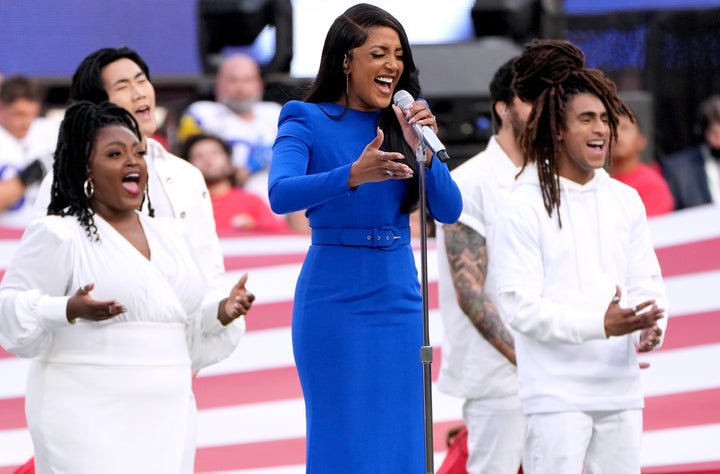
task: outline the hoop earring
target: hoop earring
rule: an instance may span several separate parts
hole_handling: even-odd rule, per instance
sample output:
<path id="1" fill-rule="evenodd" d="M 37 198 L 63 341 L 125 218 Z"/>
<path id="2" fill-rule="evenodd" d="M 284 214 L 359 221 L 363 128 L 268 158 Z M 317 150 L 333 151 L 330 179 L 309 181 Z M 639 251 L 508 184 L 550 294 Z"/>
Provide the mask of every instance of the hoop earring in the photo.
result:
<path id="1" fill-rule="evenodd" d="M 83 185 L 83 189 L 85 196 L 89 199 L 93 196 L 95 188 L 94 187 L 94 183 L 91 178 L 87 178 L 84 183 Z"/>

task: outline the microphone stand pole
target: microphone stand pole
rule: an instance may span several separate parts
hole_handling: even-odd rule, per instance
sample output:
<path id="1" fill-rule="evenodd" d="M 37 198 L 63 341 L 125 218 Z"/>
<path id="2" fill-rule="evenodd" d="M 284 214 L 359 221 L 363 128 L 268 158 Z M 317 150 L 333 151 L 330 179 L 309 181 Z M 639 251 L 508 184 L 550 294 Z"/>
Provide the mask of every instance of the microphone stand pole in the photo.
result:
<path id="1" fill-rule="evenodd" d="M 432 406 L 432 374 L 431 367 L 433 356 L 429 335 L 429 314 L 428 291 L 427 262 L 427 239 L 426 186 L 425 175 L 427 158 L 426 157 L 426 150 L 422 136 L 418 136 L 418 145 L 416 151 L 416 157 L 418 165 L 420 209 L 421 271 L 421 282 L 423 329 L 423 344 L 420 350 L 420 359 L 423 366 L 424 419 L 425 437 L 426 474 L 434 474 L 433 425 Z"/>

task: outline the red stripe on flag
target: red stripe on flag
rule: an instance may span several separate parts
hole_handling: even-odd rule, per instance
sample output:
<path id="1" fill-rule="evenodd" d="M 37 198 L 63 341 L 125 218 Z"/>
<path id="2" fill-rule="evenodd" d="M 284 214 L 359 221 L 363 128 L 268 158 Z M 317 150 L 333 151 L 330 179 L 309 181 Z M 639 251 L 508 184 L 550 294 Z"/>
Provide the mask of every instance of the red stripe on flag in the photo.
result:
<path id="1" fill-rule="evenodd" d="M 230 271 L 261 267 L 293 264 L 302 263 L 305 257 L 304 253 L 295 252 L 286 254 L 265 254 L 253 255 L 231 256 L 226 256 L 224 259 L 226 270 Z"/>
<path id="2" fill-rule="evenodd" d="M 646 397 L 643 415 L 644 425 L 643 430 L 648 431 L 720 423 L 720 388 L 649 397 Z"/>
<path id="3" fill-rule="evenodd" d="M 195 466 L 195 472 L 206 472 L 262 468 L 305 464 L 305 438 L 295 438 L 283 440 L 199 448 L 196 453 Z"/>
<path id="4" fill-rule="evenodd" d="M 229 470 L 255 469 L 305 464 L 305 438 L 293 438 L 291 439 L 211 447 L 205 447 L 197 449 L 195 468 L 196 472 L 207 472 Z M 450 428 L 463 424 L 461 420 L 433 424 L 433 448 L 435 452 L 441 452 L 447 449 L 445 441 L 447 432 Z"/>
<path id="5" fill-rule="evenodd" d="M 12 398 L 0 399 L 0 430 L 17 429 L 26 428 L 27 425 L 25 415 L 24 405 L 25 401 L 24 397 L 19 397 L 17 398 Z"/>
<path id="6" fill-rule="evenodd" d="M 663 277 L 669 277 L 694 273 L 718 270 L 720 267 L 720 238 L 715 238 L 683 244 L 680 244 L 667 247 L 656 248 L 656 253 L 662 269 Z"/>
<path id="7" fill-rule="evenodd" d="M 720 461 L 710 461 L 706 462 L 675 465 L 666 466 L 648 467 L 641 469 L 642 474 L 720 474 Z"/>
<path id="8" fill-rule="evenodd" d="M 14 474 L 16 471 L 20 466 L 2 466 L 4 467 L 0 467 L 0 474 Z"/>
<path id="9" fill-rule="evenodd" d="M 197 377 L 193 382 L 193 388 L 199 409 L 208 409 L 233 405 L 257 403 L 288 399 L 302 398 L 302 391 L 295 367 L 284 367 L 282 368 L 270 369 L 224 375 L 206 376 Z"/>
<path id="10" fill-rule="evenodd" d="M 291 325 L 293 301 L 281 301 L 283 302 L 260 304 L 255 302 L 246 317 L 247 332 L 286 327 Z"/>
<path id="11" fill-rule="evenodd" d="M 428 282 L 428 306 L 430 310 L 439 308 L 439 292 L 438 281 Z"/>
<path id="12" fill-rule="evenodd" d="M 667 335 L 660 350 L 662 351 L 690 347 L 708 344 L 720 343 L 720 311 L 710 311 L 712 312 L 698 313 L 676 317 L 672 317 L 668 320 Z"/>
<path id="13" fill-rule="evenodd" d="M 244 404 L 260 403 L 279 400 L 302 398 L 302 393 L 297 372 L 294 366 L 226 374 L 202 376 L 197 377 L 193 382 L 193 388 L 199 409 L 215 408 Z M 437 381 L 440 369 L 441 350 L 433 347 L 433 361 L 431 369 L 433 382 Z M 422 363 L 418 355 L 418 364 Z M 0 399 L 0 410 L 2 410 L 2 403 Z"/>
<path id="14" fill-rule="evenodd" d="M 253 331 L 286 327 L 291 326 L 293 300 L 270 303 L 260 303 L 256 301 L 251 309 L 246 321 L 248 331 Z M 439 309 L 438 296 L 438 286 L 436 281 L 428 284 L 429 295 L 428 304 L 430 310 Z"/>
<path id="15" fill-rule="evenodd" d="M 19 240 L 22 236 L 25 229 L 10 228 L 0 227 L 0 240 Z"/>

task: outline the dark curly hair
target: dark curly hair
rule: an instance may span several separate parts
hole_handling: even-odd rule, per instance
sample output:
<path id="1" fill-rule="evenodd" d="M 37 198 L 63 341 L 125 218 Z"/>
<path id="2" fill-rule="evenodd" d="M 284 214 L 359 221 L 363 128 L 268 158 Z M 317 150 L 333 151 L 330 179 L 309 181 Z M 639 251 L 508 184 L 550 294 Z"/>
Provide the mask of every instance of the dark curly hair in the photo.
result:
<path id="1" fill-rule="evenodd" d="M 526 127 L 520 138 L 520 145 L 524 155 L 523 171 L 528 164 L 536 163 L 545 208 L 549 215 L 560 206 L 560 190 L 557 157 L 560 147 L 556 137 L 565 126 L 566 106 L 572 96 L 583 93 L 593 94 L 602 102 L 606 110 L 611 134 L 608 153 L 610 157 L 612 144 L 617 138 L 618 116 L 625 115 L 634 122 L 634 115 L 618 96 L 615 84 L 599 70 L 586 67 L 584 53 L 571 43 L 563 40 L 535 40 L 525 46 L 524 50 L 513 65 L 515 75 L 513 85 L 516 93 L 523 100 L 533 102 L 533 107 L 528 119 Z"/>
<path id="2" fill-rule="evenodd" d="M 343 66 L 344 58 L 352 56 L 352 50 L 363 45 L 367 40 L 370 28 L 381 27 L 389 27 L 398 33 L 403 53 L 403 72 L 398 81 L 396 90 L 405 90 L 414 97 L 420 97 L 419 73 L 414 62 L 408 37 L 401 23 L 388 12 L 374 5 L 360 3 L 349 8 L 333 22 L 326 36 L 322 52 L 318 73 L 305 99 L 310 103 L 333 102 L 344 99 L 347 112 L 348 98 L 346 92 L 346 78 Z M 415 210 L 419 203 L 419 183 L 415 153 L 404 140 L 401 127 L 391 105 L 381 111 L 378 124 L 385 134 L 383 149 L 402 153 L 406 157 L 402 162 L 415 171 L 413 177 L 407 179 L 408 189 L 401 205 L 401 212 L 409 213 Z M 344 114 L 339 117 L 330 118 L 341 119 Z"/>
<path id="3" fill-rule="evenodd" d="M 98 104 L 87 101 L 80 101 L 68 107 L 60 127 L 58 139 L 54 154 L 53 175 L 50 204 L 47 211 L 47 215 L 76 216 L 80 224 L 84 227 L 89 238 L 99 240 L 93 217 L 95 213 L 90 204 L 90 198 L 85 195 L 84 186 L 88 176 L 89 163 L 95 138 L 99 130 L 107 126 L 118 125 L 127 128 L 142 142 L 142 137 L 137 122 L 131 113 L 125 109 L 106 101 Z M 154 216 L 154 212 L 148 201 L 150 215 Z"/>

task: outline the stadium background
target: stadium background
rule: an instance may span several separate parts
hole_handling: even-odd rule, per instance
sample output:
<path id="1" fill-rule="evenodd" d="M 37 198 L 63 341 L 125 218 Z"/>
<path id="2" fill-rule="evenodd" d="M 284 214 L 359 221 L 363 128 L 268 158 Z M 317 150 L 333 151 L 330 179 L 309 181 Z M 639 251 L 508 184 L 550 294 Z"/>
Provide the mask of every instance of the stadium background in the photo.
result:
<path id="1" fill-rule="evenodd" d="M 443 138 L 457 163 L 483 148 L 490 132 L 487 84 L 496 67 L 532 36 L 566 37 L 584 49 L 590 65 L 604 69 L 617 83 L 624 97 L 634 107 L 653 142 L 648 161 L 692 142 L 693 107 L 708 94 L 720 92 L 720 0 L 611 0 L 607 1 L 555 0 L 447 0 L 443 2 L 396 0 L 376 3 L 391 11 L 405 25 L 418 60 L 425 95 L 442 122 Z M 308 243 L 304 237 L 224 236 L 222 242 L 230 279 L 248 269 L 259 299 L 245 339 L 232 358 L 202 373 L 195 385 L 201 415 L 197 473 L 292 474 L 302 472 L 304 449 L 302 399 L 292 363 L 289 329 L 293 285 Z M 643 473 L 720 473 L 720 373 L 716 366 L 720 349 L 720 210 L 708 206 L 650 220 L 670 294 L 673 312 L 665 348 L 646 357 L 653 366 L 643 374 L 647 395 Z M 150 65 L 159 103 L 171 114 L 211 91 L 212 71 L 205 69 L 198 46 L 198 5 L 195 0 L 126 0 L 122 2 L 69 0 L 0 0 L 0 73 L 26 73 L 40 80 L 47 90 L 46 108 L 66 106 L 70 74 L 85 55 L 98 47 L 126 45 L 140 52 Z M 268 98 L 283 101 L 293 97 L 316 70 L 323 37 L 333 19 L 355 1 L 292 0 L 293 54 L 288 71 L 266 71 Z M 28 362 L 0 351 L 0 474 L 7 474 L 32 455 L 23 412 L 24 381 Z M 460 402 L 434 391 L 436 467 L 443 458 L 443 433 L 460 420 Z M 435 376 L 439 367 L 442 332 L 437 309 L 433 240 L 430 244 L 430 300 Z M 275 29 L 268 25 L 247 48 L 264 64 L 270 64 L 275 50 Z M 0 271 L 4 270 L 21 234 L 0 229 Z M 235 2 L 255 11 L 267 2 L 256 0 Z"/>

